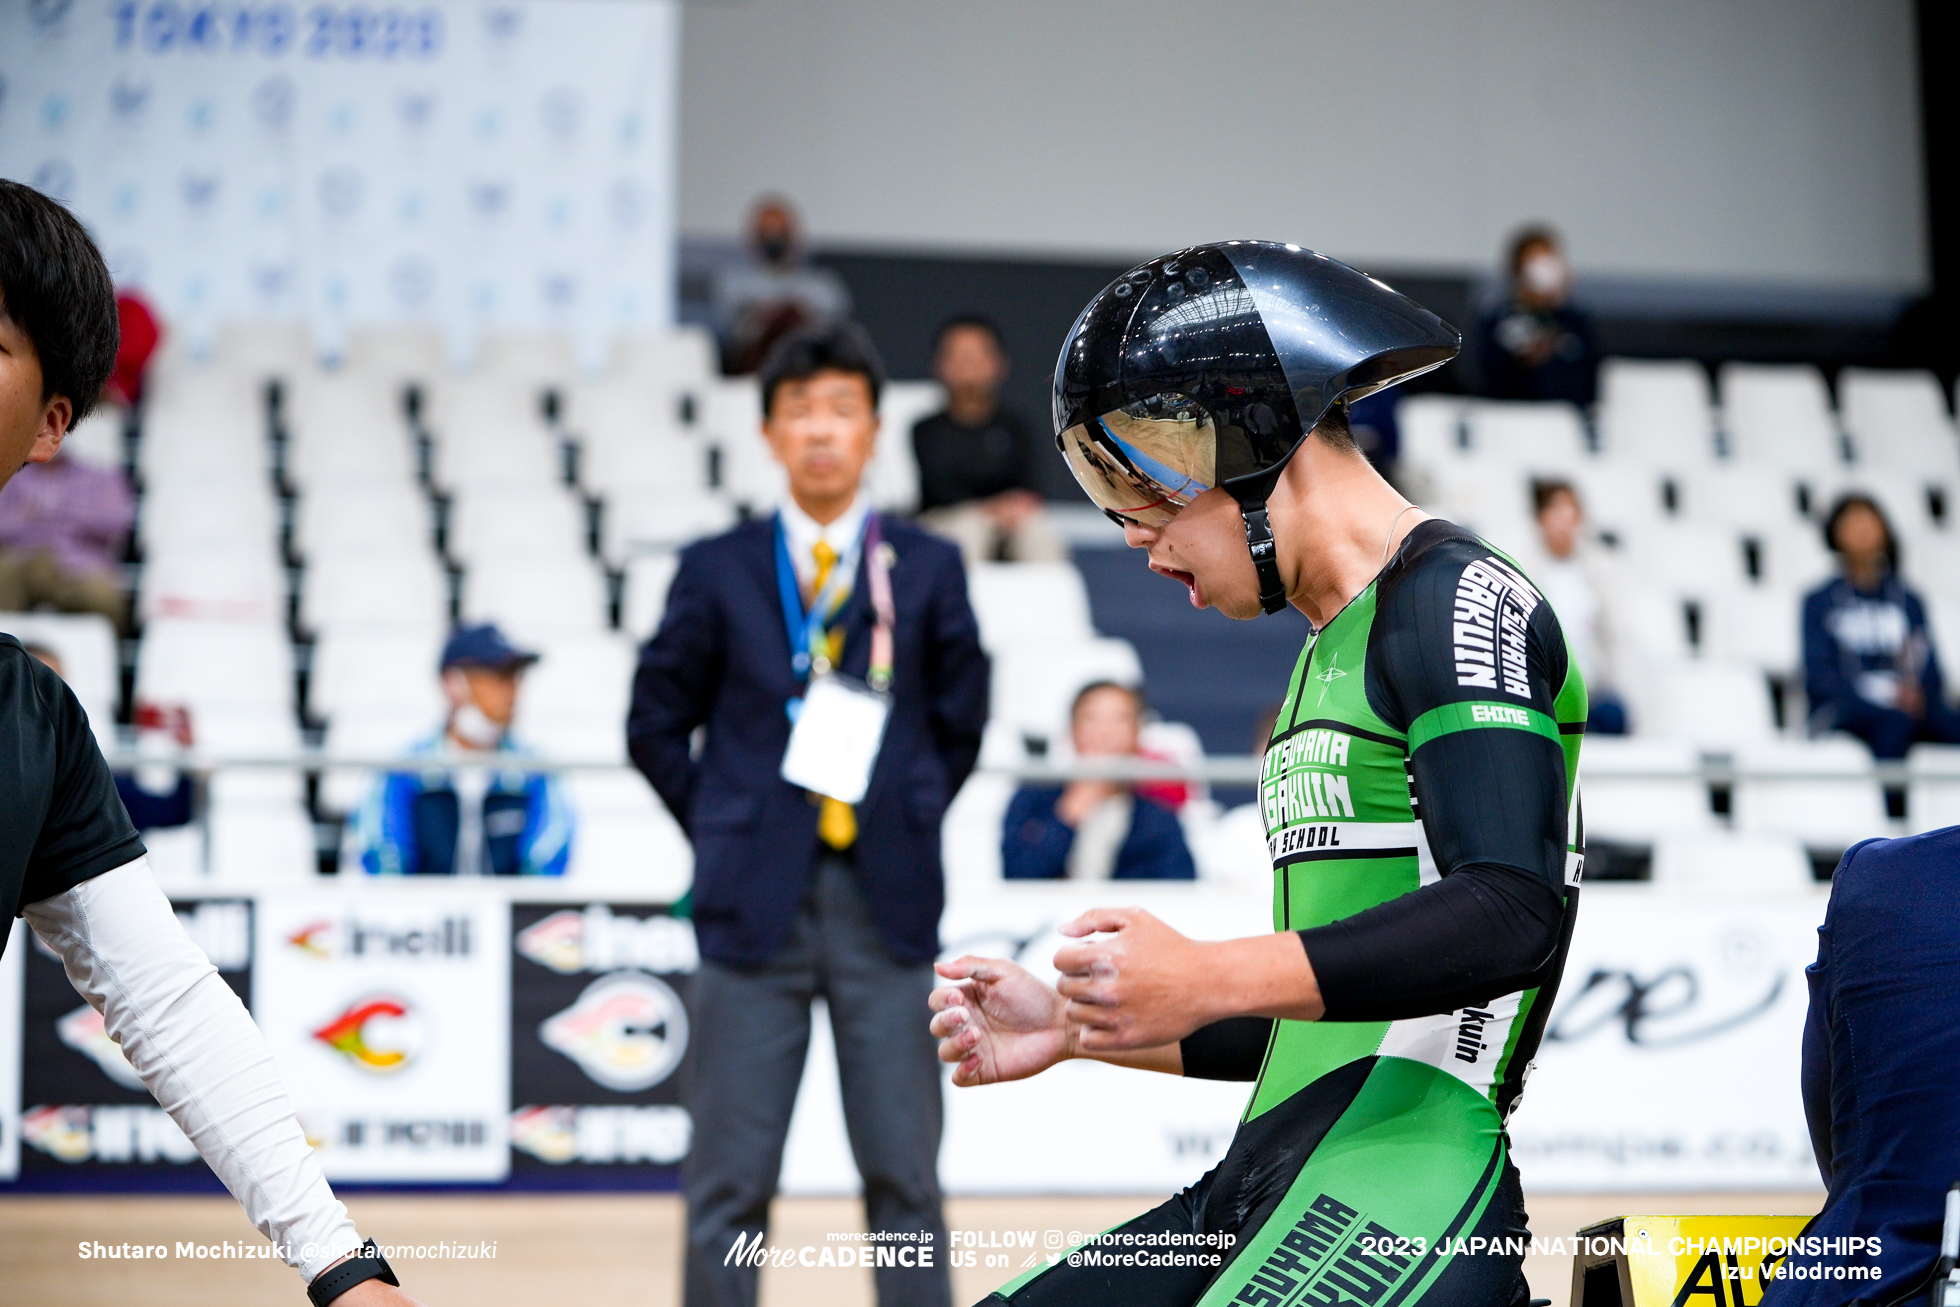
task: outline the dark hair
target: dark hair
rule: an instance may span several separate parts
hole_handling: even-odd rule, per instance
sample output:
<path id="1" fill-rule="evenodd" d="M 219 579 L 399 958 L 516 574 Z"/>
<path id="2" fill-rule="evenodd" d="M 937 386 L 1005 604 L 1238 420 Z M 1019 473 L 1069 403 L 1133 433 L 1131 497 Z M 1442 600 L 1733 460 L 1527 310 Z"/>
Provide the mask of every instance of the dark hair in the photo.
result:
<path id="1" fill-rule="evenodd" d="M 1583 505 L 1576 489 L 1570 481 L 1560 478 L 1532 479 L 1531 488 L 1534 516 L 1542 515 L 1559 494 L 1570 495 L 1576 504 Z"/>
<path id="2" fill-rule="evenodd" d="M 72 430 L 94 406 L 114 366 L 119 342 L 119 323 L 113 283 L 99 251 L 78 220 L 57 201 L 16 182 L 0 179 L 0 312 L 18 326 L 33 343 L 43 374 L 43 401 L 61 394 L 73 405 Z"/>
<path id="3" fill-rule="evenodd" d="M 1546 223 L 1531 223 L 1517 230 L 1511 237 L 1508 244 L 1508 264 L 1510 276 L 1514 279 L 1520 274 L 1526 252 L 1534 245 L 1546 244 L 1558 249 L 1562 243 L 1557 231 Z"/>
<path id="4" fill-rule="evenodd" d="M 1359 449 L 1351 430 L 1347 405 L 1344 401 L 1333 405 L 1314 427 L 1310 435 L 1317 436 L 1335 450 L 1358 453 Z"/>
<path id="5" fill-rule="evenodd" d="M 1828 549 L 1835 553 L 1841 553 L 1836 537 L 1842 517 L 1854 508 L 1862 507 L 1870 510 L 1878 519 L 1885 533 L 1886 543 L 1885 551 L 1888 568 L 1895 575 L 1899 569 L 1899 552 L 1896 535 L 1884 510 L 1870 495 L 1860 491 L 1852 491 L 1839 496 L 1822 524 L 1823 538 Z"/>
<path id="6" fill-rule="evenodd" d="M 1069 717 L 1072 723 L 1078 714 L 1084 702 L 1090 695 L 1106 690 L 1117 690 L 1129 696 L 1140 718 L 1145 707 L 1142 691 L 1138 688 L 1112 680 L 1104 679 L 1091 682 L 1080 689 L 1072 700 Z"/>
<path id="7" fill-rule="evenodd" d="M 806 380 L 823 370 L 858 374 L 867 382 L 875 410 L 885 381 L 885 371 L 875 347 L 864 329 L 855 322 L 844 321 L 803 328 L 784 337 L 771 348 L 760 369 L 764 418 L 770 416 L 778 387 L 784 382 Z"/>
<path id="8" fill-rule="evenodd" d="M 984 315 L 974 312 L 967 312 L 952 316 L 941 323 L 934 334 L 933 343 L 933 354 L 937 354 L 950 333 L 959 329 L 976 329 L 984 331 L 991 337 L 996 348 L 1004 355 L 1006 351 L 1004 337 L 997 323 Z"/>

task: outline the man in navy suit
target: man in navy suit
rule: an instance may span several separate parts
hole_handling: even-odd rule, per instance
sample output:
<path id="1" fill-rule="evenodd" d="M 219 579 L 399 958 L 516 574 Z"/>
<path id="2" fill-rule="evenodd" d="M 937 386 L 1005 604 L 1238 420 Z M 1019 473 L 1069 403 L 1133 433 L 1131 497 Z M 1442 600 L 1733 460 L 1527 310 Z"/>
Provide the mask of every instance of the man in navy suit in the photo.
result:
<path id="1" fill-rule="evenodd" d="M 841 323 L 786 337 L 765 361 L 763 434 L 788 474 L 789 497 L 779 511 L 684 551 L 660 628 L 642 651 L 628 727 L 630 754 L 688 833 L 696 853 L 692 908 L 703 961 L 691 993 L 692 1063 L 686 1096 L 695 1131 L 684 1174 L 688 1202 L 687 1307 L 753 1307 L 758 1273 L 744 1252 L 763 1238 L 807 1047 L 812 999 L 823 995 L 833 1024 L 846 1119 L 872 1232 L 888 1232 L 875 1273 L 881 1307 L 949 1304 L 948 1251 L 936 1172 L 942 1093 L 934 1043 L 919 1018 L 931 989 L 943 896 L 939 830 L 945 809 L 975 763 L 987 709 L 989 677 L 956 546 L 870 510 L 860 484 L 878 434 L 882 366 L 861 328 Z M 814 793 L 781 778 L 785 752 L 813 676 L 887 687 L 889 714 L 868 783 L 855 805 Z"/>

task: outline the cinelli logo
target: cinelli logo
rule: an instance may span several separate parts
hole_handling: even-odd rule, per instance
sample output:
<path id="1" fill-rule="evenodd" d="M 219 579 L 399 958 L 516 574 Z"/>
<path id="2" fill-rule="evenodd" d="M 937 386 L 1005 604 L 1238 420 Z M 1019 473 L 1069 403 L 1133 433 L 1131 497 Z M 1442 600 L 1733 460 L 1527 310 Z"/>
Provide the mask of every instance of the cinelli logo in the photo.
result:
<path id="1" fill-rule="evenodd" d="M 1472 704 L 1471 709 L 1472 720 L 1481 723 L 1507 724 L 1527 727 L 1531 724 L 1529 714 L 1521 709 L 1504 705 L 1486 704 Z"/>

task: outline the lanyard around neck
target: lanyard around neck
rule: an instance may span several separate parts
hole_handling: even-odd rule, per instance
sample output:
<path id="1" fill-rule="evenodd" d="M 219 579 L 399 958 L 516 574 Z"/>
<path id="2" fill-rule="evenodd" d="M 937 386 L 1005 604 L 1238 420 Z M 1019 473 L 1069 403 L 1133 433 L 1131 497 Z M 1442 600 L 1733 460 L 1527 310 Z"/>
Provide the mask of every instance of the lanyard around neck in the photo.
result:
<path id="1" fill-rule="evenodd" d="M 870 512 L 850 549 L 833 564 L 829 574 L 806 611 L 780 514 L 776 523 L 775 538 L 779 592 L 791 647 L 792 672 L 799 681 L 829 672 L 827 630 L 840 614 L 860 558 L 869 549 L 866 573 L 875 617 L 868 680 L 873 689 L 886 690 L 891 681 L 893 646 L 893 607 L 889 573 L 890 563 L 877 513 Z"/>

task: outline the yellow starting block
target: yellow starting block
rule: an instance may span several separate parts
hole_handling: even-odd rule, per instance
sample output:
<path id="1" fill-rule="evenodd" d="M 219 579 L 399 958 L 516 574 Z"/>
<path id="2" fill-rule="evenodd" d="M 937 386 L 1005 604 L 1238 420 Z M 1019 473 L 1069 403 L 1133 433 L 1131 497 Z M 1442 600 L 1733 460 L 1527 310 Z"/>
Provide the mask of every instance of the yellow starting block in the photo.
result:
<path id="1" fill-rule="evenodd" d="M 1579 1230 L 1570 1301 L 1571 1307 L 1753 1307 L 1761 1301 L 1769 1280 L 1810 1218 L 1803 1216 L 1704 1216 L 1628 1215 Z"/>

